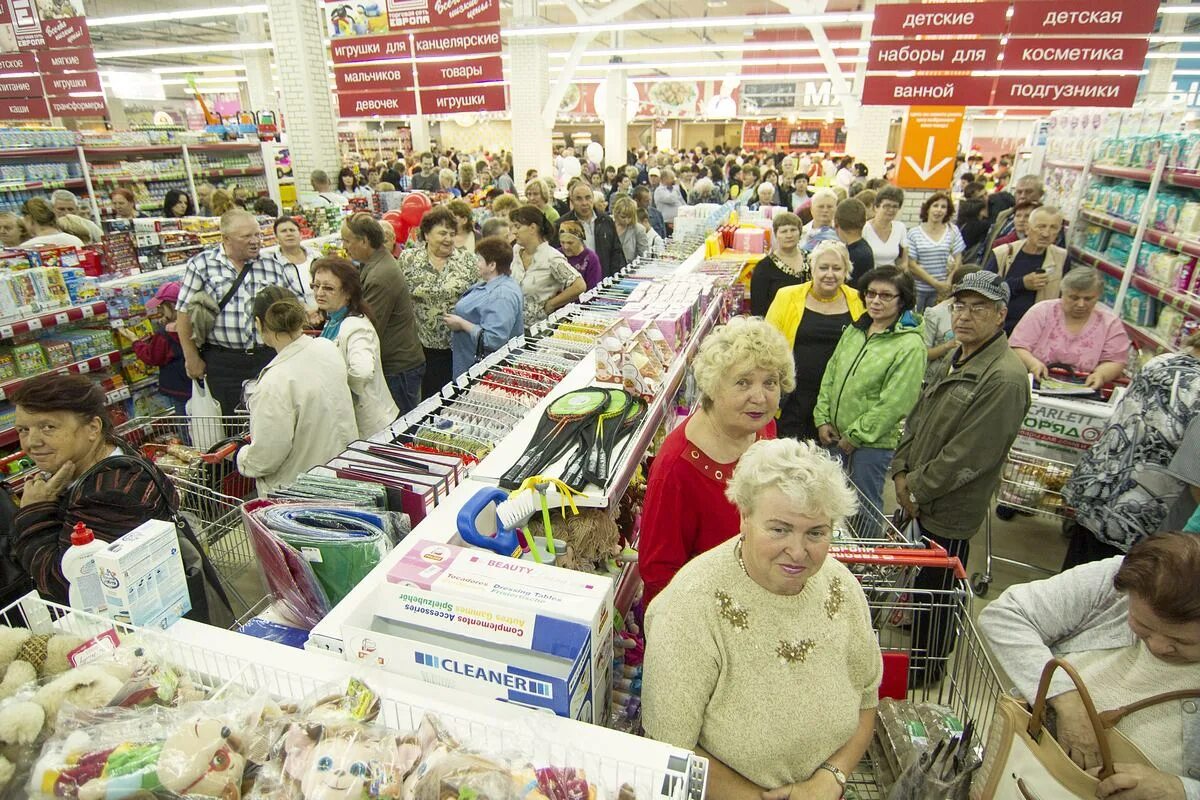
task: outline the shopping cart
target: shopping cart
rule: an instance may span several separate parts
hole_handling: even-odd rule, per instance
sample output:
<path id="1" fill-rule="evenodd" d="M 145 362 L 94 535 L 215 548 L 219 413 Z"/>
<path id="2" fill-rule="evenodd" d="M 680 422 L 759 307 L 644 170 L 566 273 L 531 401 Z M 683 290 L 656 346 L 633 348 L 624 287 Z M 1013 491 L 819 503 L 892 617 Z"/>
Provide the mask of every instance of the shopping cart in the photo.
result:
<path id="1" fill-rule="evenodd" d="M 890 581 L 862 582 L 885 662 L 881 696 L 921 703 L 933 703 L 946 707 L 962 724 L 974 723 L 974 743 L 985 743 L 998 700 L 1007 690 L 990 660 L 984 644 L 970 617 L 971 595 L 962 564 L 934 542 L 926 541 L 922 547 L 873 547 L 831 550 L 831 554 L 857 574 L 877 574 L 882 567 L 889 570 Z M 851 780 L 846 797 L 885 798 L 904 764 L 896 763 L 886 727 L 878 724 L 875 738 Z M 917 577 L 923 570 L 926 576 L 918 582 Z"/>
<path id="2" fill-rule="evenodd" d="M 137 417 L 117 427 L 116 432 L 168 475 L 207 487 L 222 495 L 244 499 L 254 488 L 254 482 L 237 472 L 235 456 L 237 449 L 249 438 L 249 415 L 230 416 L 206 418 L 171 416 Z M 195 425 L 206 431 L 213 443 L 204 449 L 193 446 L 192 433 Z"/>
<path id="3" fill-rule="evenodd" d="M 1004 463 L 995 498 L 996 516 L 1007 521 L 1018 514 L 1047 517 L 1067 521 L 1073 518 L 1073 512 L 1063 501 L 1062 490 L 1082 455 L 1099 437 L 1111 416 L 1113 403 L 1034 392 L 1030 409 Z M 984 572 L 971 575 L 971 589 L 980 597 L 987 596 L 993 577 L 993 563 L 1000 563 L 1044 575 L 1053 575 L 1057 572 L 1035 564 L 995 555 L 993 521 L 989 513 L 984 524 L 985 556 Z"/>

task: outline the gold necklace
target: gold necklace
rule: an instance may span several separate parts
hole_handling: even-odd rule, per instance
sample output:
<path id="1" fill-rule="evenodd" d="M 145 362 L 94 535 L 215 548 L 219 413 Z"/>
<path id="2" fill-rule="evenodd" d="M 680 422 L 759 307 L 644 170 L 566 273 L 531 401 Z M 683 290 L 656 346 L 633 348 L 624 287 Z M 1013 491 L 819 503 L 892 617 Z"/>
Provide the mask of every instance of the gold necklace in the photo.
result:
<path id="1" fill-rule="evenodd" d="M 816 300 L 818 302 L 828 304 L 836 302 L 840 299 L 840 292 L 835 294 L 834 296 L 828 299 L 821 298 L 816 292 L 810 292 L 809 296 Z"/>

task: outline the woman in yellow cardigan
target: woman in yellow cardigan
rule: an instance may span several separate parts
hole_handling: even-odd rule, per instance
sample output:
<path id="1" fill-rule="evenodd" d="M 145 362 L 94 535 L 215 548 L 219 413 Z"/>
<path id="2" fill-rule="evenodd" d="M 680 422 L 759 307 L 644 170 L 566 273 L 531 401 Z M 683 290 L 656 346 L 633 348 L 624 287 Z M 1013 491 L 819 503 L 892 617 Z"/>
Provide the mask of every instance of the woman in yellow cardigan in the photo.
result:
<path id="1" fill-rule="evenodd" d="M 810 257 L 812 281 L 780 289 L 768 309 L 766 320 L 784 335 L 791 346 L 796 368 L 796 389 L 782 401 L 777 429 L 779 436 L 802 439 L 818 439 L 813 416 L 824 372 L 844 329 L 858 319 L 865 311 L 858 291 L 844 284 L 851 270 L 848 250 L 839 240 L 819 243 Z"/>

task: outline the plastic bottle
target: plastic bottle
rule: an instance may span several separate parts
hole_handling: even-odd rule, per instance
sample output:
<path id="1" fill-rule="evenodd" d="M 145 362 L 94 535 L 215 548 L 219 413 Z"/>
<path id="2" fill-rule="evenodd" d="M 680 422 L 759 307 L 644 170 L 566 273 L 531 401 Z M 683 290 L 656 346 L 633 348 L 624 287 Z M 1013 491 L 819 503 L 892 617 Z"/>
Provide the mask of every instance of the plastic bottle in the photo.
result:
<path id="1" fill-rule="evenodd" d="M 105 608 L 103 591 L 94 559 L 97 552 L 105 548 L 107 543 L 95 539 L 94 532 L 80 522 L 75 524 L 71 537 L 72 545 L 62 557 L 61 566 L 63 574 L 69 585 L 69 605 L 74 609 L 97 614 Z"/>

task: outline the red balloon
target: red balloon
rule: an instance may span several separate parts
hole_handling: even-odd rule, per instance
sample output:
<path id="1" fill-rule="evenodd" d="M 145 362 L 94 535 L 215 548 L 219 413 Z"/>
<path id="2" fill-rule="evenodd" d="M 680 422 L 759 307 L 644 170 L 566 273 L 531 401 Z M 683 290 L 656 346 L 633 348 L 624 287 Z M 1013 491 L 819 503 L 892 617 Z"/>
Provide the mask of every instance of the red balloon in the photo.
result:
<path id="1" fill-rule="evenodd" d="M 382 215 L 382 219 L 392 222 L 402 220 L 403 216 L 401 210 L 390 210 Z"/>
<path id="2" fill-rule="evenodd" d="M 426 195 L 419 193 L 411 193 L 402 201 L 401 216 L 403 221 L 414 227 L 420 224 L 422 218 L 432 207 L 432 203 Z"/>

